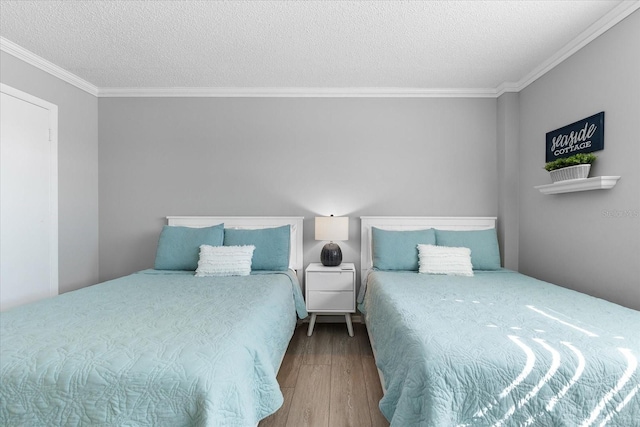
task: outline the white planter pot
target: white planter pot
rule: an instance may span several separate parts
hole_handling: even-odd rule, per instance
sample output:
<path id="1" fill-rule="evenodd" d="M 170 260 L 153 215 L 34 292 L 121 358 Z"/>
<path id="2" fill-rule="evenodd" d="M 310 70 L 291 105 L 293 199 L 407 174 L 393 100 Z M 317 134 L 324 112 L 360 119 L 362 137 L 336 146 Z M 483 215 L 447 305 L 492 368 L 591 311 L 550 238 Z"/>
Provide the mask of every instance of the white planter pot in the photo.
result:
<path id="1" fill-rule="evenodd" d="M 580 179 L 584 179 L 588 177 L 591 166 L 591 164 L 581 164 L 579 165 L 571 166 L 556 170 L 550 171 L 551 178 L 554 183 L 560 181 Z"/>

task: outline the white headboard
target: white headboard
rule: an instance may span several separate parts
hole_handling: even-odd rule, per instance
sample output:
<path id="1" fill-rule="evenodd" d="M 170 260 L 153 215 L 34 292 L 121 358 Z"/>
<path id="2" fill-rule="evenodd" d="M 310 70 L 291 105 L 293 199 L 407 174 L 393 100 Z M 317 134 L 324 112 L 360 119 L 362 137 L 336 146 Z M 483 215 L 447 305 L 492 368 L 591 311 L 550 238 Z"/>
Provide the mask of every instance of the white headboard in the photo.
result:
<path id="1" fill-rule="evenodd" d="M 212 216 L 167 216 L 168 226 L 206 227 L 224 223 L 225 228 L 252 229 L 271 228 L 286 225 L 290 225 L 291 229 L 290 255 L 289 266 L 296 271 L 300 284 L 302 284 L 303 270 L 303 217 L 266 217 L 234 216 L 230 217 Z"/>
<path id="2" fill-rule="evenodd" d="M 432 228 L 446 230 L 479 230 L 495 228 L 497 219 L 496 217 L 383 217 L 363 216 L 361 219 L 361 278 L 364 283 L 366 279 L 369 271 L 372 267 L 371 227 L 389 230 L 415 230 Z"/>

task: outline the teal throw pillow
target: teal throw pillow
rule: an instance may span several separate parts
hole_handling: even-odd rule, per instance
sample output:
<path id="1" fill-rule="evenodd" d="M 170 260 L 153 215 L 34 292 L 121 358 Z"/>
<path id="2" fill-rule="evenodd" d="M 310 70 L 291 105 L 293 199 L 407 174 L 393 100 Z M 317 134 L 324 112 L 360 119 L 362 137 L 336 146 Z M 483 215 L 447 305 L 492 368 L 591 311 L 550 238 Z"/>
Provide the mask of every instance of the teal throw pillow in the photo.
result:
<path id="1" fill-rule="evenodd" d="M 155 261 L 154 268 L 158 270 L 183 270 L 196 271 L 199 258 L 199 247 L 204 244 L 212 246 L 222 246 L 224 237 L 224 224 L 220 224 L 215 226 L 199 228 L 176 226 L 164 226 L 160 234 Z"/>
<path id="2" fill-rule="evenodd" d="M 497 270 L 501 269 L 500 253 L 495 227 L 491 229 L 483 230 L 454 231 L 450 230 L 436 230 L 436 241 L 438 246 L 459 247 L 465 247 L 471 249 L 471 259 L 474 270 Z"/>
<path id="3" fill-rule="evenodd" d="M 435 245 L 436 241 L 434 229 L 412 230 L 405 231 L 387 230 L 372 227 L 372 249 L 373 267 L 382 270 L 395 270 L 418 271 L 418 244 Z"/>
<path id="4" fill-rule="evenodd" d="M 281 227 L 258 229 L 237 229 L 227 228 L 224 232 L 224 246 L 235 246 L 252 245 L 256 247 L 253 253 L 251 270 L 286 271 L 289 266 L 290 240 L 290 226 L 286 225 Z"/>

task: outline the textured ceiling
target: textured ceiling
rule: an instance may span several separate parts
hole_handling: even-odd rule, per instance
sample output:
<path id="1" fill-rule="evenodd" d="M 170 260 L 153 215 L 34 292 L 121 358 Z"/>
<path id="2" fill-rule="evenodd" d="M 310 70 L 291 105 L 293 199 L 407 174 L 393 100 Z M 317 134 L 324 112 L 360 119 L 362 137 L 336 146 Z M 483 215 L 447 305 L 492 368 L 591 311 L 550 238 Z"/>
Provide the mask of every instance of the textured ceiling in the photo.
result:
<path id="1" fill-rule="evenodd" d="M 610 0 L 563 1 L 164 1 L 7 1 L 1 0 L 0 36 L 101 88 L 127 87 L 266 88 L 427 88 L 431 89 L 494 88 L 509 82 L 518 82 L 624 2 Z"/>

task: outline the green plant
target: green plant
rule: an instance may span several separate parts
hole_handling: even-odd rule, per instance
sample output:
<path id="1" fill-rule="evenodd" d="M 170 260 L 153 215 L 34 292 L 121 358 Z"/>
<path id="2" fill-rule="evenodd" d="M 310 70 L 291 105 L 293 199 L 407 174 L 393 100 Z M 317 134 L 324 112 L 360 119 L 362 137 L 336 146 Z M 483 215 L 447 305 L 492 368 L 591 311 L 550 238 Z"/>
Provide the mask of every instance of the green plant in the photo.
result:
<path id="1" fill-rule="evenodd" d="M 579 153 L 569 157 L 556 159 L 556 160 L 546 163 L 544 167 L 545 170 L 550 171 L 567 167 L 582 164 L 592 164 L 598 157 L 591 153 Z"/>

